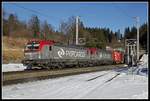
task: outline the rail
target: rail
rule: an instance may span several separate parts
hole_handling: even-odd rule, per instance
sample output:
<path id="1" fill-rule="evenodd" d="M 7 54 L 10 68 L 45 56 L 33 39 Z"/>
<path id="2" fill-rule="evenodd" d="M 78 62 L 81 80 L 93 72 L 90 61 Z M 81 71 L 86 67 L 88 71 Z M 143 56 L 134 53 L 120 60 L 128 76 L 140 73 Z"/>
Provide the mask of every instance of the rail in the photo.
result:
<path id="1" fill-rule="evenodd" d="M 125 67 L 123 66 L 125 65 L 121 64 L 119 65 L 110 65 L 91 67 L 75 68 L 67 68 L 63 69 L 49 70 L 39 70 L 19 71 L 7 72 L 3 72 L 3 76 L 2 74 L 3 79 L 2 82 L 3 80 L 2 84 L 4 85 L 8 85 L 12 84 L 21 83 L 25 82 L 38 80 L 43 79 L 53 78 L 72 75 L 84 73 L 86 73 L 100 71 L 113 69 Z"/>

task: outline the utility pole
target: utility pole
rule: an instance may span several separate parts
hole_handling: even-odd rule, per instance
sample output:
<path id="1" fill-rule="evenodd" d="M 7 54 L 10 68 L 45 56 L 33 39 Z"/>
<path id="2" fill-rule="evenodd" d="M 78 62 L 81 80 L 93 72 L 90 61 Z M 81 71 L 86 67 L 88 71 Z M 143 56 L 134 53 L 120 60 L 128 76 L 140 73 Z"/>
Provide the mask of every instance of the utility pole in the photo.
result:
<path id="1" fill-rule="evenodd" d="M 137 32 L 137 61 L 139 58 L 139 17 L 137 16 L 133 18 L 137 19 L 136 20 Z"/>
<path id="2" fill-rule="evenodd" d="M 76 20 L 76 45 L 78 45 L 78 21 L 79 17 L 77 15 Z"/>

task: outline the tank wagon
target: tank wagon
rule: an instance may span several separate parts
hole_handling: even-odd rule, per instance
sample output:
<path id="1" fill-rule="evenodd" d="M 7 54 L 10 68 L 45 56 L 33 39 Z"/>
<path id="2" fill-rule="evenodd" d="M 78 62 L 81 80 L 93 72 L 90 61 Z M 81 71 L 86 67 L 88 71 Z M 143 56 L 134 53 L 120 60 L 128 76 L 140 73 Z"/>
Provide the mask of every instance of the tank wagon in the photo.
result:
<path id="1" fill-rule="evenodd" d="M 23 65 L 27 66 L 27 69 L 40 68 L 46 68 L 48 69 L 53 68 L 57 68 L 74 67 L 78 67 L 91 66 L 95 66 L 105 64 L 121 63 L 121 58 L 118 58 L 118 56 L 119 52 L 116 56 L 116 53 L 114 52 L 101 49 L 93 48 L 85 48 L 81 47 L 57 45 L 54 41 L 50 40 L 30 40 L 25 46 L 24 53 L 24 57 L 23 62 L 22 60 Z M 116 57 L 117 55 L 117 59 Z"/>

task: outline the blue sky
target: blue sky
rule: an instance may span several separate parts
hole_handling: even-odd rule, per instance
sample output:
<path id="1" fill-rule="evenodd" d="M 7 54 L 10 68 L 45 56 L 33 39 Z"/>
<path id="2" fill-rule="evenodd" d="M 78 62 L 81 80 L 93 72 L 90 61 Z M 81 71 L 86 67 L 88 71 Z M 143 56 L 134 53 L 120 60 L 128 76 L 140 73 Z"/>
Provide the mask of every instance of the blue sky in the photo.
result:
<path id="1" fill-rule="evenodd" d="M 58 29 L 60 24 L 62 20 L 66 21 L 69 17 L 74 16 L 80 16 L 81 21 L 83 21 L 84 25 L 87 27 L 98 27 L 102 28 L 106 27 L 112 29 L 110 30 L 117 31 L 119 28 L 123 34 L 123 32 L 125 27 L 130 27 L 135 25 L 136 24 L 135 19 L 134 19 L 131 17 L 138 16 L 140 17 L 140 25 L 148 21 L 148 14 L 147 2 L 127 2 L 129 3 L 123 2 L 125 3 L 120 2 L 116 3 L 112 2 L 95 2 L 89 3 L 90 2 L 85 2 L 71 3 L 73 2 L 68 3 L 62 2 L 58 3 L 46 2 L 31 2 L 18 3 L 12 2 L 3 2 L 2 7 L 8 14 L 11 13 L 15 13 L 18 17 L 21 20 L 26 22 L 30 19 L 32 15 L 36 15 L 39 17 L 40 21 L 44 21 L 45 20 L 50 24 L 57 30 Z M 39 12 L 40 12 L 40 14 L 32 12 L 32 11 L 29 10 L 33 10 Z M 22 7 L 29 8 L 27 9 L 19 8 Z"/>

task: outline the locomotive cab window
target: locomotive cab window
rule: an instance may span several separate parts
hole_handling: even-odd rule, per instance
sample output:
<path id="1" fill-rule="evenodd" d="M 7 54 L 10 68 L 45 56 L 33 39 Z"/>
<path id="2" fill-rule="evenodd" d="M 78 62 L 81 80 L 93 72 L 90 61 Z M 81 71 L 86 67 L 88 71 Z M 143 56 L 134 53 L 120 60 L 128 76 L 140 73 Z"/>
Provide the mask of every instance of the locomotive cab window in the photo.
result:
<path id="1" fill-rule="evenodd" d="M 27 44 L 26 49 L 33 50 L 31 49 L 35 49 L 35 50 L 39 49 L 39 44 Z"/>
<path id="2" fill-rule="evenodd" d="M 49 45 L 49 51 L 53 50 L 52 49 L 51 45 L 50 47 Z"/>

